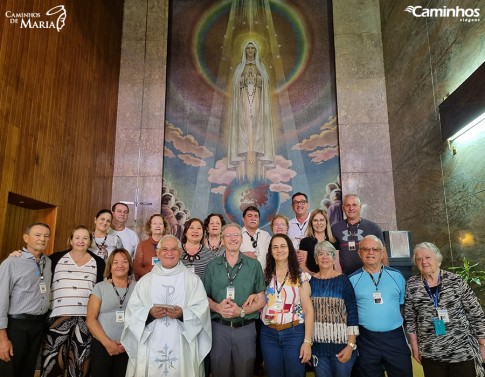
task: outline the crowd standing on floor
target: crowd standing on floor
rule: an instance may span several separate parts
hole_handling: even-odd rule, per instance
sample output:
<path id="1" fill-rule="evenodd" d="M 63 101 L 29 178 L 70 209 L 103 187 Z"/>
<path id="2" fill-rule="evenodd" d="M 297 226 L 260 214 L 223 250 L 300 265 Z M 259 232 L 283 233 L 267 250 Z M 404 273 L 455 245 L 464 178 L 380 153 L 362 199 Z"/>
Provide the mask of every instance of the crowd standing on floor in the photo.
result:
<path id="1" fill-rule="evenodd" d="M 243 226 L 226 222 L 222 214 L 210 213 L 205 220 L 191 218 L 182 224 L 166 214 L 172 198 L 165 198 L 162 214 L 153 214 L 146 224 L 147 239 L 140 242 L 136 233 L 126 227 L 129 211 L 127 204 L 118 203 L 97 213 L 92 228 L 80 225 L 73 229 L 66 250 L 46 256 L 51 230 L 46 223 L 34 223 L 25 228 L 23 250 L 14 251 L 0 264 L 0 376 L 33 376 L 40 356 L 41 376 L 179 376 L 248 377 L 264 373 L 268 376 L 301 377 L 310 367 L 317 377 L 332 376 L 395 377 L 412 376 L 411 356 L 423 366 L 425 376 L 485 376 L 482 363 L 485 359 L 485 315 L 475 294 L 458 275 L 441 269 L 442 253 L 434 244 L 425 241 L 416 245 L 412 258 L 420 273 L 406 281 L 399 271 L 390 267 L 382 232 L 377 224 L 362 218 L 360 198 L 355 193 L 337 197 L 340 208 L 310 210 L 307 194 L 299 192 L 292 196 L 293 219 L 277 214 L 271 221 L 272 236 L 260 228 L 259 209 L 249 205 L 241 214 Z"/>

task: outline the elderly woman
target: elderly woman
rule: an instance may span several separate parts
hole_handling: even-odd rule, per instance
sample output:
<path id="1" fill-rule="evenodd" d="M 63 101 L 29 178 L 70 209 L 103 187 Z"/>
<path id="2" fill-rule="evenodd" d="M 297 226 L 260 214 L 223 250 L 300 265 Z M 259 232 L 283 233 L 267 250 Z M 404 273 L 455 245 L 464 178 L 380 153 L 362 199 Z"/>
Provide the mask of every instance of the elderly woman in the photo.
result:
<path id="1" fill-rule="evenodd" d="M 289 222 L 288 218 L 284 215 L 280 214 L 276 214 L 271 221 L 270 226 L 273 233 L 274 234 L 287 234 L 288 232 L 289 226 Z"/>
<path id="2" fill-rule="evenodd" d="M 331 227 L 327 215 L 323 209 L 316 209 L 311 212 L 309 220 L 309 225 L 307 228 L 305 236 L 300 243 L 298 253 L 298 258 L 300 265 L 300 267 L 303 271 L 308 272 L 312 275 L 318 272 L 319 268 L 316 263 L 313 257 L 315 244 L 326 240 L 335 245 L 336 241 L 332 233 Z M 338 255 L 337 255 L 335 267 L 336 271 L 341 271 Z"/>
<path id="3" fill-rule="evenodd" d="M 95 285 L 88 301 L 86 323 L 93 337 L 91 345 L 91 377 L 125 377 L 128 357 L 120 341 L 124 325 L 124 313 L 135 283 L 130 283 L 129 277 L 133 272 L 133 264 L 128 251 L 121 248 L 113 251 L 108 259 L 104 273 L 105 280 Z"/>
<path id="4" fill-rule="evenodd" d="M 216 213 L 212 213 L 208 215 L 203 224 L 205 233 L 204 242 L 205 247 L 211 251 L 218 256 L 223 254 L 224 250 L 222 239 L 222 228 L 226 223 L 224 217 L 220 214 Z"/>
<path id="5" fill-rule="evenodd" d="M 358 322 L 358 313 L 355 294 L 348 277 L 334 269 L 336 258 L 336 249 L 329 241 L 323 241 L 317 243 L 314 249 L 314 258 L 320 271 L 312 277 L 310 282 L 312 299 L 314 308 L 315 318 L 313 338 L 313 364 L 316 377 L 331 376 L 345 377 L 350 375 L 357 356 L 356 337 L 359 333 Z"/>
<path id="6" fill-rule="evenodd" d="M 425 376 L 437 377 L 442 376 L 483 376 L 484 372 L 481 364 L 485 357 L 485 316 L 476 296 L 468 285 L 458 275 L 440 269 L 443 257 L 440 251 L 433 243 L 424 242 L 415 246 L 413 258 L 420 274 L 409 279 L 407 285 L 405 303 L 405 317 L 406 329 L 409 335 L 413 356 L 423 367 Z"/>
<path id="7" fill-rule="evenodd" d="M 89 375 L 91 337 L 85 321 L 87 310 L 88 299 L 95 284 L 103 280 L 103 273 L 105 269 L 105 261 L 87 249 L 92 241 L 92 235 L 87 228 L 82 225 L 74 228 L 69 239 L 70 246 L 69 250 L 56 252 L 50 256 L 52 263 L 52 299 L 51 303 L 52 309 L 49 320 L 47 333 L 42 352 L 42 365 L 41 376 L 64 376 L 66 372 L 73 377 L 83 377 Z"/>
<path id="8" fill-rule="evenodd" d="M 145 230 L 149 237 L 149 238 L 140 242 L 137 247 L 133 264 L 135 279 L 138 280 L 143 276 L 152 270 L 153 266 L 159 261 L 156 255 L 157 244 L 164 235 L 170 234 L 170 228 L 166 219 L 161 214 L 153 214 L 145 224 Z"/>
<path id="9" fill-rule="evenodd" d="M 261 314 L 262 326 L 260 339 L 265 369 L 269 377 L 292 376 L 305 376 L 305 363 L 311 359 L 311 353 L 313 325 L 313 308 L 310 297 L 311 292 L 309 283 L 310 275 L 300 271 L 295 250 L 291 241 L 287 235 L 277 234 L 272 237 L 266 258 L 266 267 L 264 273 L 267 287 L 265 292 L 266 302 Z"/>

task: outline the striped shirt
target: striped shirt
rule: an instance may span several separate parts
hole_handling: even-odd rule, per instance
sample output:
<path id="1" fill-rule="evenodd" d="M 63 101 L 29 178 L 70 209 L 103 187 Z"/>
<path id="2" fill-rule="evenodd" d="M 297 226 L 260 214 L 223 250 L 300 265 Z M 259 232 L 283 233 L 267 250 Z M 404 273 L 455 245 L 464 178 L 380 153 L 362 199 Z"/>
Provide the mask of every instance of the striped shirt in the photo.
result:
<path id="1" fill-rule="evenodd" d="M 202 280 L 203 274 L 204 276 L 205 269 L 209 262 L 218 256 L 203 245 L 198 253 L 191 257 L 185 250 L 185 246 L 183 244 L 183 249 L 184 251 L 181 256 L 181 260 L 184 265 L 191 271 L 198 275 Z"/>
<path id="2" fill-rule="evenodd" d="M 87 310 L 87 303 L 92 290 L 96 282 L 97 276 L 97 268 L 96 261 L 91 257 L 89 261 L 83 266 L 77 266 L 68 252 L 59 261 L 55 268 L 52 285 L 52 310 L 51 317 L 64 316 L 86 316 Z"/>

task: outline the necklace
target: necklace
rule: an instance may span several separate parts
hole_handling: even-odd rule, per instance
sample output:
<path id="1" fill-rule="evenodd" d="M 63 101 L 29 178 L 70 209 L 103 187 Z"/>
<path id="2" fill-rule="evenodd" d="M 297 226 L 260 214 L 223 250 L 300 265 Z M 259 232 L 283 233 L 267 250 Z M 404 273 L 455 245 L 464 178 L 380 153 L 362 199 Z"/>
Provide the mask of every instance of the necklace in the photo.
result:
<path id="1" fill-rule="evenodd" d="M 202 243 L 199 247 L 198 251 L 193 255 L 190 255 L 187 251 L 184 244 L 183 246 L 182 244 L 182 248 L 184 252 L 184 253 L 182 257 L 183 260 L 187 260 L 192 263 L 196 260 L 200 260 L 200 256 L 199 254 L 202 249 Z"/>

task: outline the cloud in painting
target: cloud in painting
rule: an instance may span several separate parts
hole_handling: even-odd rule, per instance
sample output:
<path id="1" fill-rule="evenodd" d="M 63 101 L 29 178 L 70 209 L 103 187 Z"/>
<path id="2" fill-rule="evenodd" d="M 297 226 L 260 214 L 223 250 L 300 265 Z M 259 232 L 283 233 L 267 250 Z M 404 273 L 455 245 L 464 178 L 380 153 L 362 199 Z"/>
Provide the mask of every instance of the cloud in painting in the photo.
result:
<path id="1" fill-rule="evenodd" d="M 285 202 L 290 196 L 286 193 L 292 191 L 292 186 L 286 183 L 295 177 L 297 173 L 294 170 L 290 169 L 292 162 L 279 155 L 275 157 L 276 168 L 268 171 L 267 176 L 271 182 L 270 187 L 271 191 L 280 193 L 280 200 Z M 214 168 L 209 169 L 208 181 L 220 185 L 211 189 L 211 193 L 223 194 L 226 188 L 236 177 L 235 171 L 229 170 L 227 168 L 227 158 L 225 157 L 217 161 Z"/>
<path id="2" fill-rule="evenodd" d="M 205 166 L 206 164 L 207 163 L 203 160 L 192 156 L 187 154 L 181 154 L 177 156 L 187 165 L 198 167 Z"/>
<path id="3" fill-rule="evenodd" d="M 213 156 L 213 154 L 209 149 L 202 145 L 191 135 L 185 135 L 181 129 L 168 122 L 165 122 L 165 142 L 171 142 L 173 146 L 180 154 L 177 155 L 182 161 L 188 165 L 195 166 L 205 166 L 203 159 Z M 168 157 L 172 157 L 169 154 Z"/>
<path id="4" fill-rule="evenodd" d="M 320 133 L 312 135 L 301 142 L 293 146 L 291 150 L 311 151 L 309 155 L 314 163 L 321 163 L 330 159 L 338 155 L 338 139 L 336 119 L 335 117 L 331 117 L 327 123 L 323 124 L 320 128 Z"/>
<path id="5" fill-rule="evenodd" d="M 170 149 L 165 146 L 164 147 L 164 156 L 170 158 L 174 158 L 175 156 L 175 155 Z"/>

